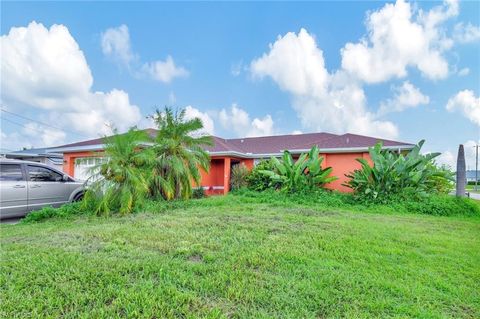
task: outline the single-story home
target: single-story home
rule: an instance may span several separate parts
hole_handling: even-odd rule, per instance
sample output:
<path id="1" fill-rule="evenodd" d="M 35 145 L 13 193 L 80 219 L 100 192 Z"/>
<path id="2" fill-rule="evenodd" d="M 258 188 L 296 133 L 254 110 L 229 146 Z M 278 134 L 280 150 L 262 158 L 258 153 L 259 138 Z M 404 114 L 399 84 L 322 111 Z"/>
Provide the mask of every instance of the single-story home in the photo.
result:
<path id="1" fill-rule="evenodd" d="M 413 148 L 413 144 L 359 135 L 349 133 L 340 135 L 328 133 L 309 133 L 307 134 L 270 136 L 227 139 L 213 136 L 214 145 L 206 148 L 211 157 L 210 172 L 202 172 L 201 186 L 205 189 L 207 194 L 226 194 L 230 188 L 230 174 L 232 166 L 243 163 L 247 168 L 252 169 L 260 160 L 282 156 L 284 150 L 289 150 L 294 157 L 309 151 L 312 146 L 316 145 L 320 150 L 320 155 L 324 157 L 323 165 L 333 167 L 332 174 L 339 179 L 327 185 L 328 188 L 346 192 L 351 190 L 342 185 L 346 180 L 345 175 L 361 166 L 355 158 L 364 158 L 369 159 L 368 148 L 381 141 L 384 148 L 396 151 L 407 151 Z M 63 168 L 64 172 L 79 179 L 85 179 L 89 168 L 99 162 L 104 146 L 104 138 L 99 138 L 60 146 L 50 150 L 59 153 L 63 153 Z M 147 129 L 148 134 L 154 136 L 156 131 L 152 129 Z"/>

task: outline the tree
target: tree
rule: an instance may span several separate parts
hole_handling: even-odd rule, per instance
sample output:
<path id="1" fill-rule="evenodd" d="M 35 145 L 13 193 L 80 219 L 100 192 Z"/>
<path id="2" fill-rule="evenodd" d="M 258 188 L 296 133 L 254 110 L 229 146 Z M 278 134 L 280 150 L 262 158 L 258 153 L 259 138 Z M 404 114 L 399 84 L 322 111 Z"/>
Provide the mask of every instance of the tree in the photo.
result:
<path id="1" fill-rule="evenodd" d="M 166 106 L 163 111 L 157 110 L 152 117 L 157 127 L 158 131 L 156 136 L 153 140 L 154 144 L 152 148 L 155 154 L 155 160 L 152 172 L 151 191 L 153 196 L 161 196 L 168 200 L 179 198 L 189 198 L 192 194 L 192 182 L 200 186 L 201 178 L 200 169 L 208 172 L 210 164 L 210 158 L 204 147 L 213 144 L 211 136 L 195 134 L 204 127 L 202 121 L 198 118 L 190 119 L 186 119 L 184 109 L 174 111 Z"/>
<path id="2" fill-rule="evenodd" d="M 143 146 L 148 140 L 147 134 L 143 131 L 138 130 L 134 127 L 124 134 L 120 134 L 114 129 L 114 135 L 109 137 L 104 138 L 105 147 L 103 156 L 105 160 L 91 169 L 91 173 L 89 189 L 84 198 L 85 205 L 92 205 L 97 214 L 107 214 L 117 211 L 122 214 L 128 214 L 135 210 L 143 201 L 148 193 L 150 183 L 148 171 L 153 162 L 154 154 L 150 148 Z"/>

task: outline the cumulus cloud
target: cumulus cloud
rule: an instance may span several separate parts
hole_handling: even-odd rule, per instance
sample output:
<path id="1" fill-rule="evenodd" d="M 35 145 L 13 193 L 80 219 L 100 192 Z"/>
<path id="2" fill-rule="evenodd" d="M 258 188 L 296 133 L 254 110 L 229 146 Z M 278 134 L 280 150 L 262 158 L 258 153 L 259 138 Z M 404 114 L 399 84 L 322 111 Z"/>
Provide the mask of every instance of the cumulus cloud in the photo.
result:
<path id="1" fill-rule="evenodd" d="M 206 113 L 199 110 L 189 105 L 185 109 L 185 117 L 188 121 L 195 118 L 199 118 L 202 122 L 204 127 L 200 134 L 204 134 L 213 135 L 214 133 L 214 122 L 212 118 Z"/>
<path id="2" fill-rule="evenodd" d="M 438 164 L 442 165 L 446 165 L 450 167 L 454 172 L 456 169 L 458 150 L 458 144 L 457 148 L 444 151 L 440 156 L 435 159 Z M 468 170 L 475 170 L 475 162 L 476 158 L 475 149 L 475 145 L 479 144 L 480 142 L 479 140 L 477 144 L 474 140 L 469 140 L 463 143 L 464 147 L 466 165 Z"/>
<path id="3" fill-rule="evenodd" d="M 142 69 L 155 80 L 166 83 L 170 83 L 174 78 L 181 77 L 186 77 L 190 74 L 185 68 L 180 66 L 176 66 L 174 61 L 171 56 L 167 56 L 165 61 L 160 60 L 144 64 Z"/>
<path id="4" fill-rule="evenodd" d="M 122 25 L 116 28 L 110 28 L 101 34 L 101 41 L 102 51 L 105 55 L 114 59 L 118 62 L 128 67 L 132 61 L 136 58 L 131 48 L 129 32 L 127 25 Z"/>
<path id="5" fill-rule="evenodd" d="M 246 111 L 234 104 L 233 104 L 230 109 L 223 109 L 219 112 L 218 117 L 219 120 L 224 129 L 234 132 L 238 137 L 251 137 L 272 135 L 274 131 L 274 122 L 269 114 L 262 118 L 255 118 L 251 121 L 250 115 Z"/>
<path id="6" fill-rule="evenodd" d="M 23 127 L 18 130 L 9 133 L 2 131 L 0 132 L 2 144 L 1 142 L 2 150 L 11 151 L 17 150 L 23 148 L 32 148 L 38 146 L 46 146 L 44 147 L 55 146 L 64 143 L 66 139 L 66 133 L 62 130 L 49 127 L 45 127 L 34 122 L 27 122 Z"/>
<path id="7" fill-rule="evenodd" d="M 137 124 L 141 117 L 139 108 L 130 102 L 128 94 L 124 91 L 115 89 L 109 92 L 92 91 L 93 77 L 84 55 L 74 38 L 70 34 L 68 28 L 62 25 L 53 25 L 48 29 L 43 24 L 32 22 L 26 27 L 17 27 L 11 28 L 8 34 L 1 37 L 2 56 L 1 65 L 2 81 L 1 85 L 2 91 L 1 99 L 13 111 L 20 112 L 25 108 L 47 110 L 46 117 L 60 126 L 74 130 L 85 135 L 97 136 L 110 130 L 104 123 L 114 123 L 119 130 L 124 130 L 133 125 Z M 49 133 L 49 138 L 42 142 L 48 145 L 50 140 L 57 140 L 64 135 L 57 133 Z"/>
<path id="8" fill-rule="evenodd" d="M 451 112 L 457 111 L 461 113 L 468 119 L 475 124 L 480 126 L 480 97 L 476 97 L 473 91 L 469 90 L 464 90 L 459 92 L 448 100 L 446 107 L 447 110 Z"/>
<path id="9" fill-rule="evenodd" d="M 341 70 L 331 74 L 326 70 L 322 51 L 317 45 L 314 37 L 302 28 L 298 34 L 291 32 L 277 39 L 275 43 L 270 44 L 270 50 L 261 57 L 252 61 L 250 68 L 254 77 L 260 78 L 269 77 L 277 83 L 281 89 L 292 94 L 293 106 L 302 122 L 303 126 L 309 129 L 329 131 L 339 133 L 348 132 L 393 138 L 398 135 L 398 130 L 392 122 L 376 120 L 376 115 L 366 110 L 366 98 L 363 90 L 357 82 L 353 80 L 349 74 Z"/>
<path id="10" fill-rule="evenodd" d="M 125 25 L 120 25 L 122 26 L 107 29 L 101 36 L 101 41 L 102 51 L 106 56 L 111 58 L 122 65 L 129 68 L 138 67 L 139 73 L 147 76 L 154 80 L 165 83 L 169 83 L 175 78 L 187 77 L 189 73 L 184 67 L 176 65 L 172 57 L 169 54 L 164 61 L 160 60 L 139 64 L 139 55 L 135 54 L 132 49 L 128 27 Z"/>
<path id="11" fill-rule="evenodd" d="M 432 79 L 442 79 L 448 75 L 448 63 L 443 53 L 453 45 L 452 40 L 447 37 L 441 26 L 443 22 L 454 16 L 458 15 L 458 1 L 446 1 L 442 6 L 437 6 L 426 12 L 420 10 L 416 13 L 411 5 L 403 0 L 397 0 L 395 4 L 387 4 L 379 10 L 369 13 L 366 20 L 367 35 L 356 43 L 347 43 L 341 51 L 342 57 L 342 67 L 356 77 L 368 83 L 378 83 L 394 78 L 404 78 L 407 74 L 407 67 L 415 67 L 426 77 Z"/>
<path id="12" fill-rule="evenodd" d="M 462 43 L 467 43 L 478 42 L 479 39 L 480 41 L 480 27 L 472 25 L 471 23 L 465 24 L 461 22 L 461 23 L 456 24 L 454 28 L 454 38 L 457 42 Z"/>
<path id="13" fill-rule="evenodd" d="M 401 86 L 393 87 L 394 97 L 383 102 L 382 102 L 379 110 L 379 114 L 382 115 L 391 112 L 400 112 L 406 109 L 410 108 L 414 108 L 420 105 L 428 104 L 430 100 L 428 96 L 425 95 L 417 88 L 408 81 L 405 81 Z"/>

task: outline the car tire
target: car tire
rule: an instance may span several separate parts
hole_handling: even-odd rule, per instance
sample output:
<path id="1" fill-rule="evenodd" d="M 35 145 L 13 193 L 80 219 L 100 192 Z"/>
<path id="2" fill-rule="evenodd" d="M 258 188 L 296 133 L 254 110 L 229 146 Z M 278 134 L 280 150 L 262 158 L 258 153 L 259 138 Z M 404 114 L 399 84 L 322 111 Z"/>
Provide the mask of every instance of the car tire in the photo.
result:
<path id="1" fill-rule="evenodd" d="M 82 192 L 76 195 L 75 196 L 73 200 L 73 202 L 78 202 L 82 200 L 84 196 L 84 193 Z"/>

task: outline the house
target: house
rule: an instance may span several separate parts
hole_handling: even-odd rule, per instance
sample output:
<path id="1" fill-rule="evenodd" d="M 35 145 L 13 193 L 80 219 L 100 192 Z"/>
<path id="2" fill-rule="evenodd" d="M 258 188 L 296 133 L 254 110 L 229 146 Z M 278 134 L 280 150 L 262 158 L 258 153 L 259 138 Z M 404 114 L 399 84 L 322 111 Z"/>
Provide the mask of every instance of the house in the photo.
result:
<path id="1" fill-rule="evenodd" d="M 407 151 L 413 148 L 413 144 L 352 134 L 308 133 L 310 134 L 288 135 L 226 139 L 213 136 L 214 145 L 206 148 L 211 157 L 210 172 L 202 172 L 201 186 L 205 189 L 207 194 L 224 194 L 228 192 L 230 187 L 230 174 L 232 166 L 243 163 L 247 168 L 252 169 L 260 160 L 282 156 L 284 150 L 289 150 L 295 158 L 307 151 L 316 144 L 320 150 L 320 155 L 324 157 L 322 165 L 334 168 L 332 174 L 340 179 L 327 185 L 328 188 L 346 192 L 351 190 L 342 185 L 346 180 L 345 175 L 361 166 L 355 158 L 364 158 L 369 159 L 368 148 L 381 141 L 384 148 L 399 151 Z M 99 138 L 61 146 L 49 150 L 59 153 L 63 153 L 63 171 L 79 179 L 85 179 L 89 168 L 99 161 L 104 147 L 103 138 Z M 148 134 L 154 136 L 156 131 L 152 129 L 147 129 Z"/>
<path id="2" fill-rule="evenodd" d="M 35 162 L 42 163 L 50 166 L 57 169 L 62 170 L 63 166 L 63 155 L 60 153 L 51 152 L 46 148 L 31 148 L 33 149 L 28 149 L 10 152 L 4 153 L 1 155 L 6 158 L 17 159 Z"/>

